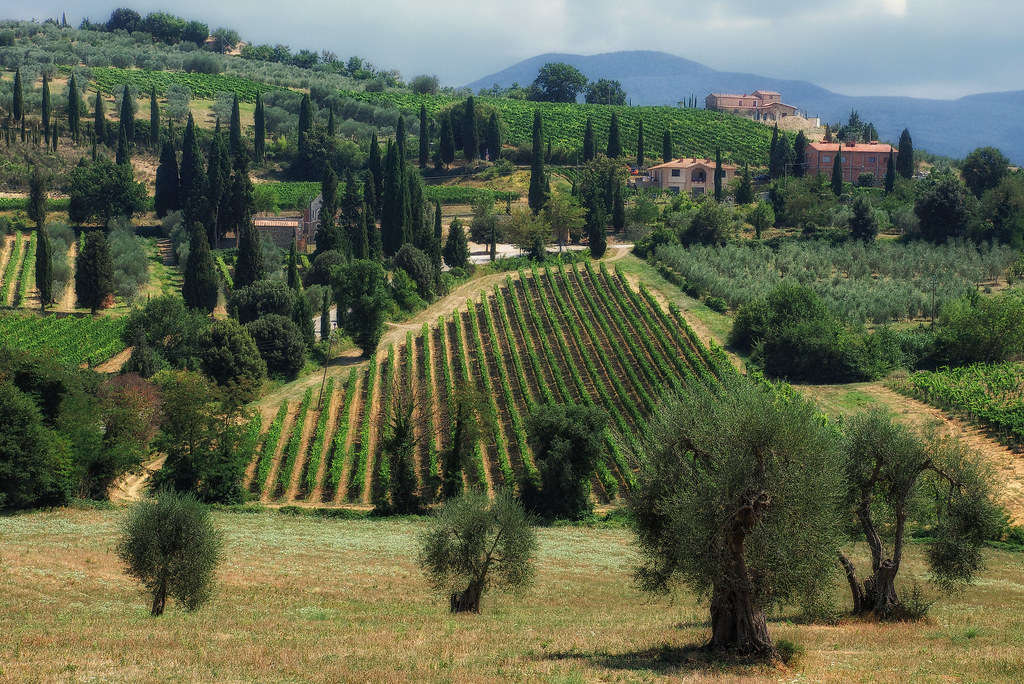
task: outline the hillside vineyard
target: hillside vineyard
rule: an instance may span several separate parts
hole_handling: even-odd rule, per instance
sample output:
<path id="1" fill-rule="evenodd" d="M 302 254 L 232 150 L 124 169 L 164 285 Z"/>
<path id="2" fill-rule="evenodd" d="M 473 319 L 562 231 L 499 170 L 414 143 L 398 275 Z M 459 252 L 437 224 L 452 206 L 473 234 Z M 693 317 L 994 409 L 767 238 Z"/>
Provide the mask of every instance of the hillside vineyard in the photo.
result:
<path id="1" fill-rule="evenodd" d="M 584 269 L 559 267 L 522 272 L 452 315 L 407 336 L 404 344 L 381 350 L 365 369 L 352 370 L 341 384 L 330 383 L 317 411 L 313 389 L 299 403 L 280 407 L 248 469 L 246 487 L 266 501 L 324 504 L 369 503 L 389 486 L 391 472 L 380 448 L 394 412 L 412 408 L 415 429 L 417 478 L 421 494 L 433 499 L 441 473 L 440 453 L 451 447 L 456 388 L 471 387 L 479 393 L 475 408 L 481 436 L 464 476 L 468 485 L 492 493 L 499 487 L 516 485 L 522 475 L 536 471 L 526 434 L 525 419 L 536 406 L 551 402 L 576 402 L 599 406 L 609 415 L 605 459 L 599 464 L 593 485 L 596 499 L 605 501 L 635 484 L 627 453 L 645 426 L 661 390 L 678 389 L 689 383 L 716 383 L 722 374 L 734 372 L 721 350 L 705 348 L 673 305 L 666 313 L 646 289 L 632 290 L 622 275 L 587 263 Z"/>

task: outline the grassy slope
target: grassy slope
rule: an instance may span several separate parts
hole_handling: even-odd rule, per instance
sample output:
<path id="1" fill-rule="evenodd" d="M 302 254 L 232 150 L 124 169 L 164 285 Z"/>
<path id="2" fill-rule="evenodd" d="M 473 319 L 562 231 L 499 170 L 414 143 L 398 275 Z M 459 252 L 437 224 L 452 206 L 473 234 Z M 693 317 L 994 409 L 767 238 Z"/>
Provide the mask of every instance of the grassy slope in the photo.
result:
<path id="1" fill-rule="evenodd" d="M 0 595 L 0 623 L 7 625 L 0 636 L 0 678 L 14 680 L 90 679 L 148 681 L 172 677 L 189 680 L 426 681 L 543 680 L 550 681 L 639 680 L 723 676 L 765 680 L 837 681 L 964 678 L 979 681 L 1024 679 L 1024 627 L 1018 609 L 1024 599 L 1024 555 L 990 551 L 984 579 L 960 597 L 940 601 L 926 623 L 881 625 L 852 621 L 836 626 L 801 626 L 787 620 L 789 609 L 770 625 L 773 636 L 801 643 L 807 653 L 792 669 L 712 665 L 683 648 L 707 639 L 707 607 L 683 592 L 673 602 L 640 594 L 632 585 L 632 534 L 625 529 L 541 528 L 536 586 L 519 597 L 486 596 L 482 615 L 451 617 L 445 600 L 431 594 L 413 559 L 422 520 L 340 521 L 272 514 L 217 513 L 214 520 L 226 535 L 226 556 L 212 603 L 191 615 L 172 605 L 164 617 L 153 620 L 139 586 L 125 576 L 113 552 L 118 511 L 60 510 L 0 518 Z M 921 547 L 910 547 L 905 580 L 924 579 Z"/>

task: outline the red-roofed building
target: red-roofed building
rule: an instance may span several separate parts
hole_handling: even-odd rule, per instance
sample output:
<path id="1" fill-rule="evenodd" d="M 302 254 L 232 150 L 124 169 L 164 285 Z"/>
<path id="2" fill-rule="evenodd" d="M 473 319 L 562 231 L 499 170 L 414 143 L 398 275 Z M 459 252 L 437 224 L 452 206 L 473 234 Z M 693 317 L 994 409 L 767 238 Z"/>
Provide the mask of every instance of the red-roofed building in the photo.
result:
<path id="1" fill-rule="evenodd" d="M 662 189 L 666 189 L 672 192 L 689 194 L 693 196 L 699 196 L 713 190 L 714 184 L 715 161 L 710 159 L 682 158 L 651 167 L 648 170 L 654 185 Z M 722 173 L 723 185 L 738 174 L 738 166 L 732 164 L 722 163 Z"/>
<path id="2" fill-rule="evenodd" d="M 874 141 L 870 143 L 847 144 L 818 142 L 807 143 L 805 160 L 805 172 L 809 175 L 822 174 L 831 175 L 835 158 L 841 152 L 841 162 L 844 182 L 856 182 L 862 174 L 873 174 L 877 183 L 883 181 L 887 170 L 889 156 L 893 149 L 891 145 Z"/>
<path id="3" fill-rule="evenodd" d="M 705 102 L 705 108 L 709 110 L 726 112 L 753 119 L 757 121 L 777 121 L 782 118 L 796 115 L 799 110 L 795 107 L 781 102 L 781 94 L 774 91 L 757 90 L 750 94 L 741 95 L 737 94 L 713 93 L 707 96 Z"/>

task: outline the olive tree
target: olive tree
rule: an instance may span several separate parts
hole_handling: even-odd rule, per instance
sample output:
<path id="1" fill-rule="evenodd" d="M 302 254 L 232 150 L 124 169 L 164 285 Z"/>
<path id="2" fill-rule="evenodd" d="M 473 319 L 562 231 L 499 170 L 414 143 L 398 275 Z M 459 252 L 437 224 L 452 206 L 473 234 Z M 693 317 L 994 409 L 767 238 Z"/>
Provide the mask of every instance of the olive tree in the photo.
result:
<path id="1" fill-rule="evenodd" d="M 537 546 L 536 536 L 528 515 L 510 491 L 505 490 L 498 493 L 492 502 L 485 493 L 469 493 L 446 502 L 420 540 L 419 564 L 434 589 L 448 597 L 451 612 L 480 612 L 480 602 L 484 593 L 494 588 L 522 589 L 533 581 L 534 570 L 532 562 Z"/>
<path id="2" fill-rule="evenodd" d="M 992 475 L 976 456 L 956 440 L 935 438 L 922 439 L 905 426 L 895 423 L 883 411 L 873 411 L 853 417 L 847 429 L 843 447 L 848 486 L 847 501 L 857 522 L 857 531 L 863 534 L 871 555 L 871 572 L 861 584 L 853 564 L 841 551 L 838 557 L 849 581 L 855 614 L 871 614 L 880 619 L 903 619 L 910 617 L 897 592 L 896 579 L 901 567 L 907 526 L 912 523 L 934 524 L 935 529 L 927 553 L 930 569 L 937 582 L 949 589 L 974 577 L 984 565 L 980 547 L 1000 529 L 1001 512 L 992 497 Z"/>
<path id="3" fill-rule="evenodd" d="M 192 495 L 162 489 L 154 498 L 135 503 L 122 521 L 117 553 L 125 565 L 127 574 L 139 580 L 152 595 L 151 615 L 158 616 L 164 612 L 167 596 L 171 596 L 191 612 L 199 607 L 211 596 L 214 572 L 221 557 L 222 540 L 210 517 L 209 510 Z"/>
<path id="4" fill-rule="evenodd" d="M 835 560 L 841 538 L 840 503 L 843 492 L 838 433 L 821 419 L 813 404 L 783 387 L 734 376 L 715 388 L 694 382 L 683 395 L 667 398 L 654 416 L 639 450 L 640 479 L 630 501 L 643 562 L 635 573 L 639 586 L 648 591 L 668 592 L 679 582 L 710 602 L 711 650 L 732 650 L 768 659 L 777 656 L 767 628 L 765 611 L 779 603 L 815 599 L 833 587 L 837 576 Z"/>

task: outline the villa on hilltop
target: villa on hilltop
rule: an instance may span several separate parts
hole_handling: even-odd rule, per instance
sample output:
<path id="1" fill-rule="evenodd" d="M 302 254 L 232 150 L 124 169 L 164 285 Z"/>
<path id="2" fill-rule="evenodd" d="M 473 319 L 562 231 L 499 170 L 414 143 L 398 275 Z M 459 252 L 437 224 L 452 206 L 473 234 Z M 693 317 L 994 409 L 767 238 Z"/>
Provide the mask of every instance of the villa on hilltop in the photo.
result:
<path id="1" fill-rule="evenodd" d="M 750 94 L 739 95 L 735 94 L 711 93 L 706 98 L 704 107 L 708 110 L 726 112 L 752 119 L 756 121 L 769 121 L 774 122 L 786 117 L 795 116 L 799 110 L 795 107 L 781 102 L 781 94 L 774 91 L 757 90 Z"/>

